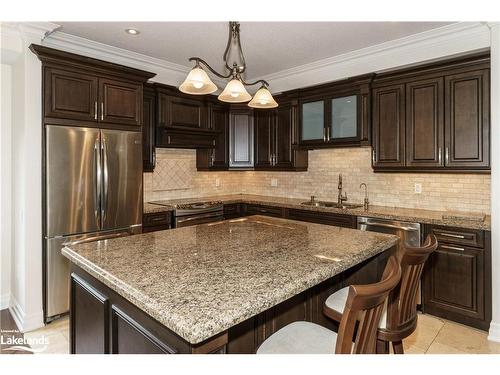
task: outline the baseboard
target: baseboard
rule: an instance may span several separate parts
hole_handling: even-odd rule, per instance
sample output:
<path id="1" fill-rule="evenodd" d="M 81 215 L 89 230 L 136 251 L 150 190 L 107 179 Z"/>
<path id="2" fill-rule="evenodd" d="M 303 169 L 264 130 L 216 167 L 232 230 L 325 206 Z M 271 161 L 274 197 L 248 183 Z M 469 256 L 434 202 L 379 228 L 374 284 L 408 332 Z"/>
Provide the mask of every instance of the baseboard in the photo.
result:
<path id="1" fill-rule="evenodd" d="M 500 323 L 496 323 L 492 321 L 490 324 L 490 326 L 488 338 L 489 341 L 500 342 Z"/>
<path id="2" fill-rule="evenodd" d="M 43 321 L 43 311 L 37 312 L 38 313 L 26 314 L 25 312 L 16 299 L 12 295 L 11 300 L 11 305 L 9 306 L 9 310 L 18 328 L 22 332 L 28 332 L 40 328 L 44 326 Z"/>
<path id="3" fill-rule="evenodd" d="M 3 310 L 9 308 L 11 295 L 9 294 L 11 293 L 7 293 L 0 295 L 0 310 Z"/>

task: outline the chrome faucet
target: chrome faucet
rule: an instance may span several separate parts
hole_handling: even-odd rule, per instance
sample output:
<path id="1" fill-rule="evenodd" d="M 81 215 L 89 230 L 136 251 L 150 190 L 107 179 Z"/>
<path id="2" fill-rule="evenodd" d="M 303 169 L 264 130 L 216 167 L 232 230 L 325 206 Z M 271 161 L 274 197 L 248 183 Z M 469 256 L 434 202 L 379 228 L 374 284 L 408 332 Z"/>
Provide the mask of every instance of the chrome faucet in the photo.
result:
<path id="1" fill-rule="evenodd" d="M 342 205 L 343 202 L 348 200 L 347 193 L 342 194 L 343 187 L 342 186 L 342 174 L 339 174 L 338 189 L 338 204 L 341 205 Z"/>
<path id="2" fill-rule="evenodd" d="M 364 194 L 365 192 L 364 201 L 364 209 L 365 211 L 368 210 L 369 206 L 368 192 L 366 183 L 361 183 L 360 186 L 360 190 L 363 186 L 364 188 Z"/>

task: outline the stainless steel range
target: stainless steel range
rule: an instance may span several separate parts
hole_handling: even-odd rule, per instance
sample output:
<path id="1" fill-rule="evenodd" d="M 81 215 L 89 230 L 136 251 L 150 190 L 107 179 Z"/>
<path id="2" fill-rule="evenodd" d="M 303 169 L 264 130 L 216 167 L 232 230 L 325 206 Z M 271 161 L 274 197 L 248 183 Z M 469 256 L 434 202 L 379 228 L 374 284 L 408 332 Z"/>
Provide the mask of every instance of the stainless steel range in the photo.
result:
<path id="1" fill-rule="evenodd" d="M 167 201 L 158 201 L 149 203 L 173 206 L 175 207 L 174 214 L 174 224 L 175 228 L 183 227 L 224 220 L 223 211 L 223 203 L 220 201 L 192 202 L 193 203 L 180 203 L 178 204 Z"/>

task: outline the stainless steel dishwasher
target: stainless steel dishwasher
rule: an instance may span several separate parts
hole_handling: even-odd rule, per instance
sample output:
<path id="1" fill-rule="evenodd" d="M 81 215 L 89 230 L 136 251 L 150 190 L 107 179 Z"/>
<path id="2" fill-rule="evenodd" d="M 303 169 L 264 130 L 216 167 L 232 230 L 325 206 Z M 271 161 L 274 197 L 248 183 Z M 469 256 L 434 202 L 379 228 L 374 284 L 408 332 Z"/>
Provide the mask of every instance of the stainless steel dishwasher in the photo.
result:
<path id="1" fill-rule="evenodd" d="M 418 223 L 400 221 L 365 217 L 357 217 L 357 228 L 360 230 L 391 234 L 396 235 L 400 238 L 399 246 L 401 247 L 405 243 L 411 246 L 421 246 L 421 225 Z M 421 304 L 421 297 L 420 284 L 417 293 L 417 304 Z"/>

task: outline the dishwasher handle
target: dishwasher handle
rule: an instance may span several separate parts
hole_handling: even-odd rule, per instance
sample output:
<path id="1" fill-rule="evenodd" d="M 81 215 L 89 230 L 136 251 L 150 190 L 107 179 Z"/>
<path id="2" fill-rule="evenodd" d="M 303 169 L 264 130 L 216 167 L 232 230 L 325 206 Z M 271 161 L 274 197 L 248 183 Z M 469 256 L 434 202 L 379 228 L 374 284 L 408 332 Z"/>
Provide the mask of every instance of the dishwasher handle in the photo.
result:
<path id="1" fill-rule="evenodd" d="M 418 231 L 419 229 L 414 227 L 403 225 L 392 224 L 374 220 L 368 220 L 366 221 L 358 223 L 361 225 L 374 226 L 402 230 L 407 231 Z"/>

